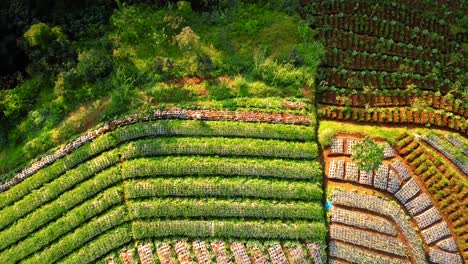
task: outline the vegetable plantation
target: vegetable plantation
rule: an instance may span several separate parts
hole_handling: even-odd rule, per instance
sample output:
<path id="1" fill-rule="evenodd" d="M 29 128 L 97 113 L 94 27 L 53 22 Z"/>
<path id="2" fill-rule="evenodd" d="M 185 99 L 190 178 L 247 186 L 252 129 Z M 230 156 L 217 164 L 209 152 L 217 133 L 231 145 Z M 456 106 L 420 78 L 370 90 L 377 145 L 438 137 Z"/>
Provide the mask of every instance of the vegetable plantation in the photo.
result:
<path id="1" fill-rule="evenodd" d="M 0 263 L 7 263 L 35 263 L 41 259 L 71 263 L 77 260 L 82 263 L 93 262 L 132 240 L 165 239 L 177 237 L 219 239 L 254 239 L 319 242 L 323 244 L 326 236 L 325 218 L 322 203 L 321 177 L 322 171 L 318 161 L 318 150 L 312 128 L 307 126 L 235 122 L 162 120 L 125 126 L 103 135 L 79 148 L 16 185 L 1 193 L 0 228 Z"/>

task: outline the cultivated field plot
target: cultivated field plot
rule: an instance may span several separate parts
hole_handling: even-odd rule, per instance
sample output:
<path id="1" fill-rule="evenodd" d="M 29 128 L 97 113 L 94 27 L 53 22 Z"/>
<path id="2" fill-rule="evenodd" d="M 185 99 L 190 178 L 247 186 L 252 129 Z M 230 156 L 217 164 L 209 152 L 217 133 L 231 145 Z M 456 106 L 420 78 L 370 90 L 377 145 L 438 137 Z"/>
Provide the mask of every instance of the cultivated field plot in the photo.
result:
<path id="1" fill-rule="evenodd" d="M 276 242 L 267 242 L 251 241 L 246 243 L 236 242 L 227 243 L 217 240 L 210 241 L 202 240 L 187 241 L 183 240 L 178 241 L 156 242 L 144 242 L 135 247 L 129 246 L 123 248 L 108 256 L 104 259 L 104 263 L 109 264 L 118 262 L 125 264 L 140 263 L 144 264 L 163 263 L 179 263 L 183 264 L 194 263 L 206 264 L 213 263 L 234 263 L 245 264 L 256 263 L 260 264 L 269 263 L 321 263 L 322 259 L 321 247 L 317 244 L 313 243 L 303 244 L 295 243 L 286 245 L 282 245 Z"/>
<path id="2" fill-rule="evenodd" d="M 426 258 L 435 263 L 463 263 L 462 257 L 466 253 L 465 232 L 466 224 L 459 222 L 464 220 L 462 216 L 466 210 L 463 199 L 454 200 L 461 196 L 452 190 L 452 204 L 459 207 L 451 211 L 442 205 L 444 199 L 433 192 L 437 183 L 426 184 L 428 179 L 421 169 L 412 170 L 414 164 L 410 163 L 411 167 L 406 164 L 408 159 L 402 159 L 396 151 L 385 142 L 377 142 L 385 145 L 384 152 L 385 161 L 378 169 L 372 172 L 360 171 L 355 162 L 351 160 L 350 156 L 353 152 L 353 146 L 362 139 L 355 135 L 345 134 L 339 134 L 332 140 L 330 148 L 325 150 L 326 168 L 325 172 L 330 185 L 329 194 L 334 205 L 331 210 L 330 227 L 330 257 L 339 260 L 363 263 L 426 263 Z M 355 193 L 356 188 L 370 193 Z M 401 141 L 410 136 L 402 136 Z M 423 157 L 420 151 L 418 157 Z M 382 195 L 389 198 L 380 198 Z M 436 182 L 436 176 L 432 176 Z"/>
<path id="3" fill-rule="evenodd" d="M 238 121 L 159 120 L 144 122 L 129 122 L 100 135 L 30 175 L 10 184 L 0 195 L 0 263 L 39 263 L 43 260 L 67 263 L 89 263 L 104 259 L 106 255 L 135 242 L 155 241 L 156 251 L 140 246 L 137 251 L 142 263 L 152 263 L 153 259 L 169 259 L 160 262 L 171 263 L 170 249 L 159 243 L 167 239 L 182 237 L 194 240 L 201 239 L 275 240 L 301 242 L 302 247 L 285 250 L 267 247 L 272 263 L 286 263 L 280 259 L 297 258 L 305 264 L 307 243 L 325 244 L 326 231 L 322 202 L 322 170 L 319 162 L 314 127 L 309 125 L 286 125 L 277 120 L 262 121 L 259 116 L 257 122 L 241 122 L 245 114 L 237 117 Z M 251 256 L 246 256 L 243 244 L 229 244 L 236 263 L 246 263 Z M 212 243 L 211 247 L 215 253 L 201 258 L 211 259 L 216 255 L 216 262 L 229 263 L 233 261 L 230 254 L 223 258 L 220 248 Z M 192 255 L 181 243 L 172 246 L 178 254 L 178 258 L 188 262 Z M 174 113 L 157 113 L 159 118 Z M 126 264 L 126 256 L 121 254 L 119 258 Z M 303 116 L 295 116 L 301 120 L 308 120 Z M 289 124 L 294 120 L 282 120 Z"/>
<path id="4" fill-rule="evenodd" d="M 447 128 L 466 134 L 468 111 L 466 107 L 466 51 L 463 47 L 468 39 L 466 33 L 459 33 L 454 30 L 458 26 L 455 14 L 466 12 L 466 5 L 459 1 L 387 1 L 337 0 L 315 1 L 308 1 L 304 11 L 328 49 L 318 72 L 320 116 L 326 119 L 395 124 L 415 124 Z"/>

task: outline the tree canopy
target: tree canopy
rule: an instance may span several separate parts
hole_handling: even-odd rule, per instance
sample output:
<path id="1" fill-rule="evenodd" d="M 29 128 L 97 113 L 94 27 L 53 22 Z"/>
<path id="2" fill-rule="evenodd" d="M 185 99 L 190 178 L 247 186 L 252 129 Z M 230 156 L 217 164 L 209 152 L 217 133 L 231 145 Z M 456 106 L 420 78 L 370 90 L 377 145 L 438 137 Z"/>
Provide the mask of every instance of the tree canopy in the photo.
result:
<path id="1" fill-rule="evenodd" d="M 356 143 L 353 147 L 352 160 L 356 162 L 360 170 L 368 172 L 375 170 L 381 165 L 384 158 L 383 149 L 385 148 L 382 146 L 380 146 L 367 136 L 363 141 Z"/>

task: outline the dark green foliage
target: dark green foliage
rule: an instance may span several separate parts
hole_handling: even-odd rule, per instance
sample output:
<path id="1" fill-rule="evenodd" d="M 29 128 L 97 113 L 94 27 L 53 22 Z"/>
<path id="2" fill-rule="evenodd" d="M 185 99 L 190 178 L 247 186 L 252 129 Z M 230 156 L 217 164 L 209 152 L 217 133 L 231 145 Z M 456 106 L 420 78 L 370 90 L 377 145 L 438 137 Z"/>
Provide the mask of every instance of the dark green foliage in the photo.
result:
<path id="1" fill-rule="evenodd" d="M 359 169 L 368 172 L 375 170 L 381 165 L 384 158 L 383 151 L 384 147 L 377 144 L 371 139 L 367 136 L 363 141 L 356 143 L 353 147 L 352 159 L 358 164 Z"/>
<path id="2" fill-rule="evenodd" d="M 78 56 L 78 62 L 76 67 L 78 76 L 82 78 L 86 82 L 91 82 L 96 80 L 96 79 L 105 77 L 109 74 L 112 69 L 112 60 L 108 53 L 104 50 L 91 49 L 81 52 Z"/>

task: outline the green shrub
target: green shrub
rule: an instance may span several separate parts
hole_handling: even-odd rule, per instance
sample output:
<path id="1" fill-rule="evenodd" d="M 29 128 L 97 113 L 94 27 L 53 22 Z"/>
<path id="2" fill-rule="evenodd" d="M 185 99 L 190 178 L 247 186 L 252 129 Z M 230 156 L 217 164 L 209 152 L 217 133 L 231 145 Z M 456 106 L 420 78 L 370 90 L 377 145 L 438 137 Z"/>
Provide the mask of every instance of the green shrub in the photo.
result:
<path id="1" fill-rule="evenodd" d="M 187 15 L 191 14 L 192 10 L 191 5 L 191 3 L 187 1 L 178 1 L 177 4 L 178 11 L 179 11 L 185 15 Z"/>
<path id="2" fill-rule="evenodd" d="M 35 47 L 39 46 L 43 49 L 46 49 L 49 44 L 54 41 L 61 42 L 66 42 L 67 38 L 62 32 L 60 27 L 56 27 L 50 28 L 47 24 L 43 23 L 38 23 L 33 25 L 24 33 L 24 37 L 29 47 Z"/>
<path id="3" fill-rule="evenodd" d="M 182 51 L 189 51 L 198 48 L 200 38 L 189 26 L 185 26 L 182 30 L 178 35 L 174 36 L 174 41 Z"/>
<path id="4" fill-rule="evenodd" d="M 331 145 L 332 140 L 337 132 L 330 128 L 327 128 L 325 129 L 319 133 L 319 141 L 322 146 L 323 147 L 327 147 Z"/>
<path id="5" fill-rule="evenodd" d="M 111 72 L 112 68 L 112 59 L 106 51 L 102 50 L 93 49 L 89 49 L 79 53 L 78 58 L 78 62 L 76 67 L 78 76 L 84 81 L 88 82 L 92 82 L 99 78 L 105 77 Z"/>

